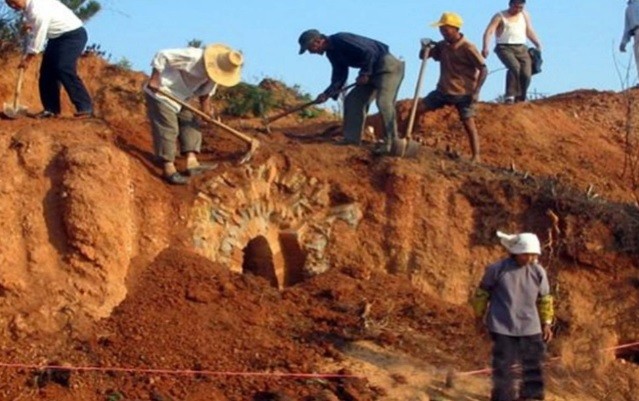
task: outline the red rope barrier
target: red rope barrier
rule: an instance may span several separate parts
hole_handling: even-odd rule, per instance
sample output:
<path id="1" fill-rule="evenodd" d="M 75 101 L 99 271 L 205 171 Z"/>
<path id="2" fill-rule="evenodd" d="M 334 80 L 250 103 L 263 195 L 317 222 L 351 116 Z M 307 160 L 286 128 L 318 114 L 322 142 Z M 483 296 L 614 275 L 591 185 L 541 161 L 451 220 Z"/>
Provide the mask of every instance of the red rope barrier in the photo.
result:
<path id="1" fill-rule="evenodd" d="M 228 372 L 204 370 L 181 370 L 161 369 L 139 368 L 107 367 L 75 366 L 49 365 L 24 364 L 14 363 L 4 363 L 0 362 L 0 367 L 16 369 L 57 370 L 93 372 L 113 372 L 136 373 L 152 374 L 173 375 L 194 375 L 217 376 L 230 376 L 263 377 L 294 378 L 300 379 L 317 378 L 323 379 L 346 378 L 353 378 L 360 379 L 364 378 L 363 376 L 339 374 L 292 373 L 264 372 Z"/>

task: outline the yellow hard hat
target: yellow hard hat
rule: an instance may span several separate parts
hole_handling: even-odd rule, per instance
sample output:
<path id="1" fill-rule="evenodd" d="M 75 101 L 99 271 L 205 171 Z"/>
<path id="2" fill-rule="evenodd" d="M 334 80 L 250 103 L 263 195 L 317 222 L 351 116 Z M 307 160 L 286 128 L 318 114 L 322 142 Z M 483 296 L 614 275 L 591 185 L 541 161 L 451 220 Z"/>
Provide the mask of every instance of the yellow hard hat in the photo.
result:
<path id="1" fill-rule="evenodd" d="M 440 20 L 430 25 L 436 27 L 444 26 L 445 25 L 454 27 L 461 28 L 463 21 L 460 15 L 456 13 L 452 12 L 444 12 L 441 17 Z"/>

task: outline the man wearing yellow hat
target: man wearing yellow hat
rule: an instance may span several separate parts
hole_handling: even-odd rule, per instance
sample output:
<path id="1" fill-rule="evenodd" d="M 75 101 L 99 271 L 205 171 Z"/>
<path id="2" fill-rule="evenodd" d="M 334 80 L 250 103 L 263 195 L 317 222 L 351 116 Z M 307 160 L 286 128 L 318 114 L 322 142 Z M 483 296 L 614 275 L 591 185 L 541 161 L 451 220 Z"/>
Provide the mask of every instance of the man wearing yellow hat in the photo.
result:
<path id="1" fill-rule="evenodd" d="M 460 30 L 463 23 L 462 19 L 457 13 L 445 12 L 438 21 L 431 25 L 438 28 L 444 40 L 427 46 L 420 51 L 420 59 L 426 56 L 440 62 L 440 77 L 436 89 L 427 95 L 420 107 L 421 111 L 435 110 L 446 105 L 454 105 L 457 109 L 469 140 L 472 153 L 472 161 L 478 162 L 480 158 L 478 135 L 474 117 L 474 104 L 478 100 L 481 88 L 487 76 L 487 71 L 484 58 L 473 44 L 466 40 Z"/>
<path id="2" fill-rule="evenodd" d="M 158 90 L 169 94 L 182 101 L 187 101 L 194 97 L 198 98 L 201 110 L 209 116 L 212 112 L 210 98 L 215 92 L 218 85 L 230 87 L 240 82 L 243 57 L 241 53 L 223 44 L 213 44 L 203 48 L 191 48 L 164 50 L 157 53 L 152 61 L 153 73 L 144 88 L 148 115 L 151 121 L 155 155 L 162 162 L 164 179 L 169 183 L 175 185 L 184 185 L 188 183 L 188 176 L 196 175 L 211 169 L 213 167 L 200 164 L 196 157 L 201 148 L 202 136 L 199 130 L 199 125 L 190 111 L 182 108 L 180 104 L 161 95 Z M 186 156 L 186 166 L 185 175 L 178 172 L 174 162 L 177 152 L 176 139 L 180 142 L 179 151 Z"/>

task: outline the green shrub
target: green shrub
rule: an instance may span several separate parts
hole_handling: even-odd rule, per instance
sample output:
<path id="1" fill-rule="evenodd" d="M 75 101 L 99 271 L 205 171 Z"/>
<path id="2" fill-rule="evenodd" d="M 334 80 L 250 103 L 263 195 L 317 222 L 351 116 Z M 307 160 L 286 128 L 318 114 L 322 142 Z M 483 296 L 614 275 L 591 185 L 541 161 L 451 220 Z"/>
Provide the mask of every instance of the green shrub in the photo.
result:
<path id="1" fill-rule="evenodd" d="M 257 86 L 244 83 L 241 83 L 234 87 L 227 89 L 223 96 L 227 101 L 227 106 L 225 113 L 233 116 L 242 117 L 248 117 L 252 115 L 254 117 L 260 117 L 266 115 L 273 107 L 275 103 L 272 92 L 264 89 Z"/>

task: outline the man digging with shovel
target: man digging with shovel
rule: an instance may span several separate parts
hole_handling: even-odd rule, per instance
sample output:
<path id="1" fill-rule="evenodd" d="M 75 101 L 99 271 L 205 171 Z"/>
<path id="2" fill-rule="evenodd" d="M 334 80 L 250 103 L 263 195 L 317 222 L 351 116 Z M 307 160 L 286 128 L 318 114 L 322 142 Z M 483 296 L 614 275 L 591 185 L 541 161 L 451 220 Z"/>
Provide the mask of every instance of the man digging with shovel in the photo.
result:
<path id="1" fill-rule="evenodd" d="M 87 33 L 81 20 L 67 7 L 58 0 L 5 0 L 6 4 L 14 10 L 23 12 L 25 19 L 25 26 L 31 30 L 31 38 L 27 46 L 26 52 L 18 67 L 22 70 L 27 68 L 38 53 L 45 49 L 40 68 L 39 88 L 41 101 L 45 110 L 33 116 L 37 118 L 49 118 L 58 116 L 61 112 L 60 93 L 60 85 L 64 87 L 76 109 L 74 116 L 79 119 L 93 116 L 92 100 L 86 88 L 77 73 L 77 62 L 82 53 L 87 42 Z"/>
<path id="2" fill-rule="evenodd" d="M 447 105 L 454 105 L 457 109 L 470 143 L 473 162 L 480 162 L 480 156 L 478 135 L 474 117 L 474 105 L 477 101 L 488 72 L 483 57 L 475 46 L 467 40 L 460 31 L 463 22 L 460 16 L 455 13 L 446 12 L 432 26 L 439 27 L 440 32 L 444 39 L 430 46 L 422 46 L 419 58 L 430 57 L 440 62 L 440 77 L 436 89 L 428 94 L 420 107 L 420 112 L 438 109 Z"/>
<path id="3" fill-rule="evenodd" d="M 384 142 L 373 151 L 378 155 L 389 155 L 394 140 L 398 137 L 395 105 L 400 85 L 404 76 L 404 63 L 391 54 L 387 45 L 378 41 L 350 33 L 339 33 L 327 36 L 314 29 L 302 32 L 298 40 L 300 46 L 299 55 L 307 51 L 313 54 L 326 55 L 332 66 L 332 76 L 331 83 L 326 90 L 317 97 L 317 103 L 322 103 L 331 98 L 336 99 L 347 80 L 350 67 L 360 69 L 356 85 L 345 98 L 344 107 L 343 140 L 340 145 L 360 145 L 366 116 L 371 102 L 375 99 L 382 118 L 384 129 Z"/>
<path id="4" fill-rule="evenodd" d="M 243 57 L 241 53 L 221 44 L 214 44 L 203 48 L 190 48 L 158 51 L 152 62 L 153 72 L 144 89 L 148 115 L 151 121 L 155 155 L 163 164 L 163 177 L 169 184 L 184 185 L 188 183 L 188 176 L 198 175 L 214 167 L 200 164 L 195 156 L 201 149 L 202 135 L 194 114 L 180 103 L 194 97 L 198 98 L 202 112 L 208 116 L 212 115 L 211 97 L 215 92 L 218 85 L 232 87 L 240 82 Z M 176 142 L 179 138 L 181 153 L 186 155 L 186 170 L 184 175 L 177 171 L 175 163 L 177 149 Z M 163 91 L 167 96 L 158 93 Z M 177 100 L 169 99 L 167 95 Z"/>

